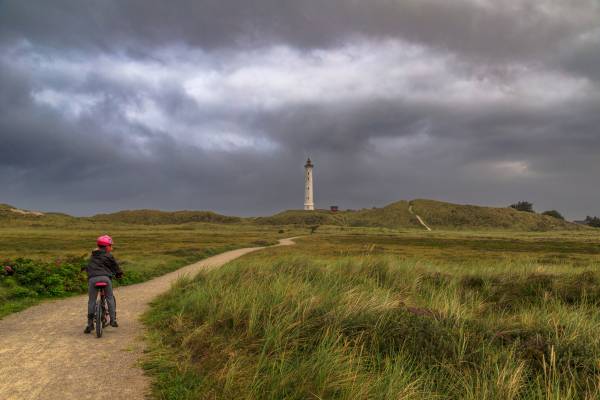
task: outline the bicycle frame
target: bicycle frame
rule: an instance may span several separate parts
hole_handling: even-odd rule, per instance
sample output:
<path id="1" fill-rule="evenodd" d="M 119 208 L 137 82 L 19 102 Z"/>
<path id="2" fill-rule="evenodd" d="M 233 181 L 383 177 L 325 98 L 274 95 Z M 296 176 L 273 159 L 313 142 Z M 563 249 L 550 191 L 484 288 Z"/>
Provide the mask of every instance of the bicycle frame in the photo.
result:
<path id="1" fill-rule="evenodd" d="M 105 288 L 104 290 L 103 288 L 99 290 L 99 299 L 97 297 L 97 301 L 99 300 L 101 305 L 103 327 L 107 325 L 109 317 L 108 304 L 106 297 Z"/>

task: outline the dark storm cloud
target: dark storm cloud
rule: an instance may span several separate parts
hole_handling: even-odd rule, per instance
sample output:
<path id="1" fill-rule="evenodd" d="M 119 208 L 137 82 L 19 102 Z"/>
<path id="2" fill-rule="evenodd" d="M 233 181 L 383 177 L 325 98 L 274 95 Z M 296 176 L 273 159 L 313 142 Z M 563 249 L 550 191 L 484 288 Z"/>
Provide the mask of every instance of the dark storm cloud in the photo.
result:
<path id="1" fill-rule="evenodd" d="M 326 47 L 338 44 L 353 35 L 365 35 L 377 38 L 396 37 L 446 48 L 463 50 L 478 55 L 510 57 L 543 52 L 588 29 L 598 26 L 598 4 L 591 0 L 580 0 L 565 2 L 554 0 L 532 2 L 523 0 L 498 3 L 485 1 L 463 0 L 454 1 L 426 0 L 393 1 L 389 0 L 356 1 L 344 0 L 310 0 L 287 2 L 271 0 L 238 1 L 204 0 L 150 1 L 146 0 L 102 1 L 61 0 L 50 2 L 28 2 L 9 0 L 3 2 L 0 17 L 0 35 L 7 38 L 26 38 L 34 42 L 61 48 L 96 48 L 101 50 L 126 48 L 134 52 L 145 48 L 184 42 L 189 45 L 209 48 L 238 46 L 267 45 L 277 42 L 303 47 Z"/>
<path id="2" fill-rule="evenodd" d="M 0 201 L 24 207 L 80 213 L 143 207 L 210 209 L 233 214 L 257 214 L 301 206 L 303 161 L 309 155 L 316 161 L 316 204 L 357 208 L 417 197 L 498 205 L 524 199 L 535 202 L 538 209 L 558 208 L 572 218 L 600 212 L 593 182 L 600 167 L 597 154 L 600 149 L 600 58 L 600 11 L 597 1 L 523 1 L 495 2 L 479 0 L 339 1 L 108 1 L 98 2 L 63 0 L 50 2 L 0 1 Z"/>
<path id="3" fill-rule="evenodd" d="M 597 67 L 600 65 L 600 25 L 595 30 L 584 34 L 577 40 L 570 43 L 561 50 L 559 58 L 563 68 L 567 71 L 581 75 L 600 83 L 600 68 Z"/>

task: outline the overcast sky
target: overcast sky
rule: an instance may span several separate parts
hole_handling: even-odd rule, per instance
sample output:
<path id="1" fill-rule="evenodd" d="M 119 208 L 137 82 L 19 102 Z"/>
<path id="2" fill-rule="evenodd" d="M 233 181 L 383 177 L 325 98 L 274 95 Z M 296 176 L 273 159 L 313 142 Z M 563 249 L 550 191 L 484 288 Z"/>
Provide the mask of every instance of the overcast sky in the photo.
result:
<path id="1" fill-rule="evenodd" d="M 401 199 L 428 198 L 463 203 L 502 206 L 521 200 L 534 202 L 536 210 L 558 209 L 571 219 L 600 214 L 600 2 L 596 0 L 293 0 L 173 0 L 169 1 L 131 0 L 0 0 L 0 202 L 31 209 L 59 211 L 80 215 L 131 208 L 206 209 L 232 215 L 260 215 L 303 206 L 303 165 L 309 155 L 315 163 L 315 206 L 350 208 L 380 206 Z"/>

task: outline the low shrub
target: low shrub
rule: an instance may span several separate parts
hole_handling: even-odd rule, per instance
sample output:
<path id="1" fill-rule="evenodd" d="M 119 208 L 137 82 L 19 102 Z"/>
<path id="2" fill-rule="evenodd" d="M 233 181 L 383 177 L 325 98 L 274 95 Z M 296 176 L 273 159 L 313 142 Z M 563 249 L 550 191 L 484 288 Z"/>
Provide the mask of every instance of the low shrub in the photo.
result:
<path id="1" fill-rule="evenodd" d="M 520 276 L 506 276 L 500 275 L 487 277 L 471 275 L 467 275 L 459 279 L 459 286 L 463 293 L 474 292 L 481 294 L 492 307 L 500 310 L 515 312 L 533 305 L 541 305 L 551 300 L 567 305 L 580 305 L 587 304 L 596 306 L 600 304 L 600 274 L 590 271 L 566 275 L 533 273 Z"/>
<path id="2" fill-rule="evenodd" d="M 20 258 L 13 260 L 4 260 L 4 267 L 10 266 L 10 273 L 6 273 L 5 267 L 0 273 L 0 317 L 19 310 L 31 305 L 44 298 L 57 298 L 87 292 L 87 274 L 80 269 L 87 265 L 87 259 L 83 258 L 71 258 L 49 262 Z M 114 286 L 126 285 L 141 282 L 148 278 L 136 271 L 127 271 L 122 279 L 113 281 Z"/>
<path id="3" fill-rule="evenodd" d="M 549 210 L 543 212 L 542 215 L 544 215 L 559 219 L 561 220 L 565 220 L 564 216 L 559 212 L 556 210 Z"/>
<path id="4" fill-rule="evenodd" d="M 7 299 L 26 297 L 59 297 L 74 293 L 80 293 L 87 290 L 87 280 L 84 274 L 81 273 L 81 268 L 86 265 L 86 260 L 82 258 L 72 258 L 64 260 L 57 260 L 53 262 L 46 262 L 36 261 L 29 259 L 19 258 L 13 261 L 5 261 L 4 264 L 11 267 L 13 273 L 10 275 L 4 274 L 0 276 L 0 285 L 9 288 Z"/>

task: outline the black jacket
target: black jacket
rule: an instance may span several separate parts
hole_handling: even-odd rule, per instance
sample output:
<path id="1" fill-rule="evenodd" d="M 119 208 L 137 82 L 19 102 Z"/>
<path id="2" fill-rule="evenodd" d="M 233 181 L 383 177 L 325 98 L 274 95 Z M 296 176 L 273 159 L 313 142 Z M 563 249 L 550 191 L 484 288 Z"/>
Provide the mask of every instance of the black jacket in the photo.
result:
<path id="1" fill-rule="evenodd" d="M 92 251 L 91 257 L 85 269 L 88 275 L 88 279 L 93 277 L 104 276 L 112 277 L 116 275 L 121 275 L 122 271 L 112 254 L 103 249 L 102 249 Z"/>

